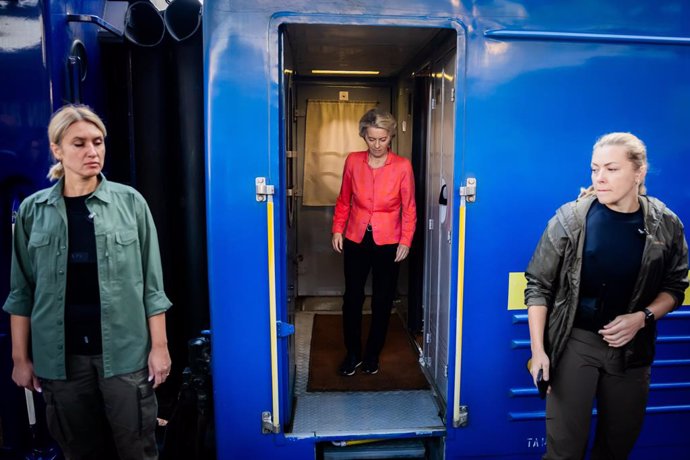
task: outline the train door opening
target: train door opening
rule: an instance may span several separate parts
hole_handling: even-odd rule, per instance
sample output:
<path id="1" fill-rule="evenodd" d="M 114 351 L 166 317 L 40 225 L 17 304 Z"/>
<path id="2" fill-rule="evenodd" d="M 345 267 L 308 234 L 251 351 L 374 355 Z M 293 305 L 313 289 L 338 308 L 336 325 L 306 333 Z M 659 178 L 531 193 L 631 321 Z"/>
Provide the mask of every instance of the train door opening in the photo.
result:
<path id="1" fill-rule="evenodd" d="M 281 131 L 286 190 L 286 301 L 287 319 L 297 327 L 294 335 L 290 337 L 286 359 L 287 391 L 283 402 L 288 433 L 293 437 L 342 438 L 368 436 L 405 437 L 442 435 L 445 431 L 449 345 L 449 329 L 453 182 L 455 81 L 457 30 L 442 28 L 307 24 L 286 24 L 281 27 Z M 393 140 L 392 150 L 412 161 L 416 181 L 417 227 L 410 256 L 401 266 L 394 314 L 404 336 L 403 345 L 412 357 L 412 364 L 422 376 L 424 386 L 388 389 L 354 382 L 366 376 L 340 377 L 336 370 L 344 355 L 341 336 L 341 325 L 324 333 L 331 336 L 329 378 L 315 385 L 311 379 L 320 371 L 313 366 L 316 329 L 325 324 L 338 324 L 344 289 L 342 256 L 331 248 L 331 224 L 344 158 L 349 151 L 366 150 L 366 144 L 357 135 L 357 121 L 370 108 L 377 107 L 392 113 L 398 121 L 397 134 Z M 346 136 L 337 129 L 353 131 L 354 140 L 343 140 L 340 150 L 331 143 L 318 141 Z M 370 309 L 367 299 L 364 314 Z"/>

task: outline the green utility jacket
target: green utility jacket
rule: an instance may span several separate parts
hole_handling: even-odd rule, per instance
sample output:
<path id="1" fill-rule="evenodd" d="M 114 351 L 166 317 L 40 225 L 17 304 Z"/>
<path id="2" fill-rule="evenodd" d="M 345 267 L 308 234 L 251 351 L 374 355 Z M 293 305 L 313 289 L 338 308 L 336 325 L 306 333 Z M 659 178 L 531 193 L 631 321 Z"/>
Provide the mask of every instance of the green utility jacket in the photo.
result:
<path id="1" fill-rule="evenodd" d="M 578 305 L 583 251 L 585 238 L 585 220 L 590 207 L 595 199 L 593 195 L 562 205 L 548 224 L 526 269 L 527 286 L 525 292 L 525 302 L 527 306 L 539 305 L 548 307 L 544 344 L 553 368 L 557 369 L 558 362 L 570 335 Z M 660 292 L 669 292 L 676 300 L 676 307 L 683 303 L 684 293 L 688 286 L 688 248 L 682 223 L 677 216 L 660 201 L 643 195 L 640 199 L 647 234 L 639 272 L 628 308 L 628 312 L 640 311 L 649 305 Z M 625 367 L 637 367 L 652 364 L 657 329 L 654 325 L 640 330 L 632 341 L 624 346 Z"/>
<path id="2" fill-rule="evenodd" d="M 132 188 L 121 184 L 109 182 L 101 174 L 99 186 L 85 202 L 93 218 L 96 241 L 98 276 L 100 288 L 102 343 L 104 378 L 136 371 L 146 367 L 150 348 L 150 338 L 147 318 L 164 312 L 172 305 L 163 290 L 163 279 L 157 234 L 150 210 L 141 194 Z M 24 200 L 19 209 L 14 232 L 10 293 L 2 309 L 13 315 L 30 316 L 33 365 L 37 376 L 48 379 L 66 379 L 64 317 L 68 245 L 66 209 L 63 194 L 64 178 L 52 187 L 39 191 Z"/>

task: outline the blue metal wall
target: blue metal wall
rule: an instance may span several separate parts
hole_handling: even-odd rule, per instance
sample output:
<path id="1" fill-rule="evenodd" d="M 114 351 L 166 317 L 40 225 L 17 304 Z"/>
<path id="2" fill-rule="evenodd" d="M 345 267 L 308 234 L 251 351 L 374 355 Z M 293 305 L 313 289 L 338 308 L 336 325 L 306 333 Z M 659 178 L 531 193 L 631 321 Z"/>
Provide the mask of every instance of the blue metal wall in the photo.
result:
<path id="1" fill-rule="evenodd" d="M 3 24 L 3 36 L 0 40 L 0 101 L 0 217 L 0 298 L 3 302 L 9 291 L 11 247 L 11 214 L 22 198 L 46 182 L 44 178 L 48 163 L 48 146 L 45 133 L 46 121 L 50 111 L 48 72 L 42 57 L 43 36 L 42 24 L 44 13 L 41 5 L 21 6 L 12 2 L 0 11 L 0 20 Z M 0 391 L 3 401 L 0 405 L 0 417 L 3 421 L 4 444 L 7 449 L 16 448 L 27 442 L 27 424 L 24 420 L 23 391 L 15 386 L 11 379 L 11 346 L 8 315 L 0 314 Z"/>
<path id="2" fill-rule="evenodd" d="M 214 352 L 214 377 L 219 457 L 313 458 L 313 441 L 292 441 L 282 435 L 261 435 L 261 412 L 271 410 L 266 230 L 266 205 L 255 201 L 254 178 L 265 177 L 276 187 L 276 236 L 284 235 L 284 202 L 279 142 L 278 25 L 282 21 L 410 25 L 428 20 L 436 26 L 447 17 L 467 29 L 467 55 L 458 57 L 466 71 L 465 80 L 459 80 L 456 123 L 456 185 L 468 176 L 478 177 L 478 202 L 468 207 L 461 402 L 470 408 L 470 425 L 466 428 L 448 429 L 447 458 L 466 458 L 482 455 L 534 458 L 543 448 L 542 402 L 532 395 L 511 397 L 530 385 L 524 366 L 527 356 L 524 311 L 507 310 L 508 272 L 523 272 L 541 231 L 558 205 L 575 197 L 579 187 L 589 184 L 589 154 L 596 137 L 611 130 L 633 131 L 648 143 L 652 167 L 648 176 L 650 192 L 666 201 L 686 222 L 690 220 L 689 189 L 683 185 L 690 166 L 690 146 L 683 136 L 690 114 L 689 58 L 690 12 L 684 1 L 658 3 L 653 1 L 485 2 L 386 0 L 371 4 L 348 1 L 313 2 L 309 1 L 273 2 L 207 0 L 204 4 L 205 73 L 206 77 L 208 238 L 211 306 Z M 650 414 L 636 456 L 644 459 L 646 446 L 657 444 L 662 432 L 675 436 L 671 444 L 688 448 L 678 430 L 688 422 L 687 412 L 670 416 L 662 426 L 658 415 Z M 510 38 L 487 36 L 489 30 L 564 32 L 600 36 Z M 283 269 L 284 240 L 276 247 L 279 309 L 284 307 Z M 608 38 L 600 34 L 686 38 L 674 41 Z M 649 404 L 663 404 L 664 397 L 654 390 Z M 283 398 L 290 396 L 282 374 Z M 286 341 L 279 342 L 282 357 L 286 355 Z M 669 318 L 669 329 L 683 323 Z"/>

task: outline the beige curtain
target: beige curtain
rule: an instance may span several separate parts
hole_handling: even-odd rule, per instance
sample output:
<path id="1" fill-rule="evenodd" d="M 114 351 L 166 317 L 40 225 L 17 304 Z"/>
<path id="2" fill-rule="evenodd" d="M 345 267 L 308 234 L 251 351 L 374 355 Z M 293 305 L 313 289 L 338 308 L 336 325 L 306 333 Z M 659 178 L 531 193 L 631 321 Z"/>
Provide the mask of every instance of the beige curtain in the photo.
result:
<path id="1" fill-rule="evenodd" d="M 358 134 L 359 119 L 369 110 L 376 107 L 377 103 L 370 101 L 331 101 L 307 100 L 305 148 L 303 206 L 334 206 L 339 192 L 342 178 L 343 164 L 349 152 L 366 150 L 366 144 Z"/>

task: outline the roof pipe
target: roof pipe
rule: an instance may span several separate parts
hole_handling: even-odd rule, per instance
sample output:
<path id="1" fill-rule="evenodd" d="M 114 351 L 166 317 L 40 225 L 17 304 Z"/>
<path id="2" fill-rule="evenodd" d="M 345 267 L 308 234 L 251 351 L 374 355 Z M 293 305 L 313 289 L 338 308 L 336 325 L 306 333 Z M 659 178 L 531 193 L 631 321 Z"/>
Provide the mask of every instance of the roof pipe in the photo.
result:
<path id="1" fill-rule="evenodd" d="M 190 38 L 201 28 L 202 6 L 198 0 L 173 0 L 168 6 L 164 13 L 164 18 L 165 26 L 172 37 L 177 41 L 183 41 Z"/>
<path id="2" fill-rule="evenodd" d="M 128 40 L 136 45 L 146 47 L 154 47 L 160 44 L 163 40 L 165 36 L 165 26 L 163 18 L 157 8 L 151 3 L 147 1 L 139 1 L 130 4 L 125 13 L 125 26 L 124 35 Z"/>

